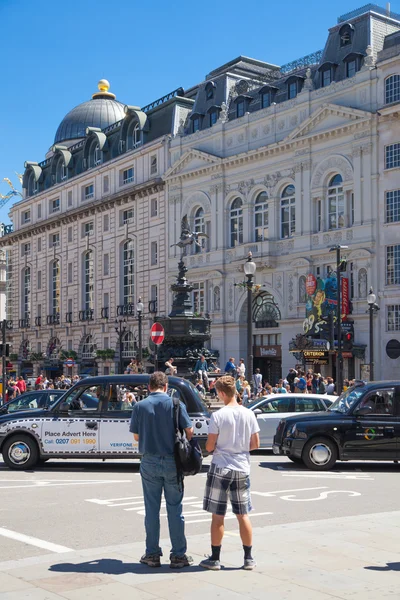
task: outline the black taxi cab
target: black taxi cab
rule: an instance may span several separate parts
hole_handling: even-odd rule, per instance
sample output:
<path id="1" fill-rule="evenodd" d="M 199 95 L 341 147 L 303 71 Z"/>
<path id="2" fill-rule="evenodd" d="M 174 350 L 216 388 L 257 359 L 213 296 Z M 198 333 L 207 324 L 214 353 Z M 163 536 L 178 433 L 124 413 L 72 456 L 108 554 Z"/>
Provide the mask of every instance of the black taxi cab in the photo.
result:
<path id="1" fill-rule="evenodd" d="M 359 382 L 347 390 L 323 413 L 311 413 L 280 420 L 273 442 L 273 453 L 279 455 L 285 455 L 294 462 L 302 463 L 310 469 L 322 471 L 331 469 L 337 461 L 362 460 L 383 460 L 396 461 L 400 459 L 400 381 L 381 381 L 372 383 Z"/>
<path id="2" fill-rule="evenodd" d="M 12 469 L 30 469 L 38 463 L 53 458 L 86 458 L 115 459 L 140 457 L 137 444 L 129 430 L 129 426 L 133 405 L 148 395 L 149 375 L 117 375 L 87 378 L 77 383 L 49 407 L 41 409 L 30 409 L 0 416 L 0 451 L 7 466 Z M 204 448 L 208 432 L 209 415 L 208 410 L 196 388 L 187 380 L 176 377 L 169 377 L 168 392 L 172 397 L 179 398 L 185 405 L 193 424 L 194 434 Z"/>

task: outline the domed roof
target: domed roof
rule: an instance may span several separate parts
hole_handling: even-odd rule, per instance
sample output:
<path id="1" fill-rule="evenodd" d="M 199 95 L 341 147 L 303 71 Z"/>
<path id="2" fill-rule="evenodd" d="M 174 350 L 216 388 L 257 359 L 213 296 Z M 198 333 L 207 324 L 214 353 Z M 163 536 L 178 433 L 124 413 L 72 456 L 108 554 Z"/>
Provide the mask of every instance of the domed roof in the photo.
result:
<path id="1" fill-rule="evenodd" d="M 116 100 L 114 94 L 108 92 L 109 84 L 106 80 L 101 80 L 98 85 L 99 93 L 93 94 L 92 99 L 81 104 L 72 109 L 63 119 L 58 128 L 55 136 L 54 143 L 58 144 L 63 141 L 72 140 L 85 137 L 86 127 L 97 127 L 103 129 L 112 124 L 124 118 L 124 105 Z"/>

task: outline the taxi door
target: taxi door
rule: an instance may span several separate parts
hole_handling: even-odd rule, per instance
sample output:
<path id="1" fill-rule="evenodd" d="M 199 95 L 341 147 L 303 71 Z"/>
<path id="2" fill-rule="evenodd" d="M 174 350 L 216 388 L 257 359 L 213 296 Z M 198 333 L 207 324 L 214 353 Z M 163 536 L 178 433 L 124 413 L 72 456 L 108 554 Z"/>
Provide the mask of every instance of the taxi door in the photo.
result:
<path id="1" fill-rule="evenodd" d="M 77 454 L 97 454 L 99 450 L 100 405 L 102 398 L 105 394 L 106 385 L 92 386 L 82 385 L 74 388 L 62 398 L 62 402 L 58 403 L 54 410 L 49 412 L 49 416 L 43 419 L 41 434 L 43 453 L 48 454 L 72 455 Z M 62 404 L 66 404 L 70 407 L 65 413 L 60 410 Z"/>
<path id="2" fill-rule="evenodd" d="M 99 451 L 103 456 L 112 455 L 125 455 L 127 454 L 138 455 L 138 444 L 134 439 L 133 434 L 129 432 L 130 421 L 134 404 L 142 398 L 143 394 L 147 395 L 147 386 L 138 386 L 130 384 L 124 384 L 122 381 L 117 383 L 113 383 L 107 386 L 106 396 L 103 402 L 101 414 Z M 144 391 L 140 388 L 144 387 Z"/>
<path id="3" fill-rule="evenodd" d="M 400 426 L 396 398 L 396 389 L 392 387 L 372 390 L 366 394 L 346 424 L 343 441 L 343 458 L 381 460 L 397 460 L 399 450 Z M 363 415 L 357 413 L 357 409 L 370 408 L 370 413 Z"/>

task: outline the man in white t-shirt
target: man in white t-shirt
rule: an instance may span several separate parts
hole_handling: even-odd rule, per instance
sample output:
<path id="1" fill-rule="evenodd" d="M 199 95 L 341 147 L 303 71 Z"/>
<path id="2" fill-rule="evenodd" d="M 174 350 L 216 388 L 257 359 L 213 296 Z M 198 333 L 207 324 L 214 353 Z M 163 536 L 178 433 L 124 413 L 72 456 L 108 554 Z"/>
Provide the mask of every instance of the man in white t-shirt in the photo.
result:
<path id="1" fill-rule="evenodd" d="M 219 398 L 224 402 L 224 407 L 211 415 L 208 438 L 206 445 L 207 452 L 213 452 L 212 462 L 208 473 L 203 506 L 204 510 L 212 513 L 211 534 L 211 547 L 212 553 L 209 558 L 201 561 L 200 566 L 212 570 L 220 570 L 220 554 L 222 541 L 224 533 L 224 521 L 229 497 L 232 509 L 237 518 L 244 551 L 244 569 L 251 570 L 257 565 L 252 556 L 252 527 L 248 514 L 252 509 L 250 491 L 250 451 L 259 448 L 259 428 L 256 417 L 253 412 L 237 403 L 236 398 L 236 387 L 234 378 L 230 376 L 224 376 L 217 380 L 215 387 Z"/>

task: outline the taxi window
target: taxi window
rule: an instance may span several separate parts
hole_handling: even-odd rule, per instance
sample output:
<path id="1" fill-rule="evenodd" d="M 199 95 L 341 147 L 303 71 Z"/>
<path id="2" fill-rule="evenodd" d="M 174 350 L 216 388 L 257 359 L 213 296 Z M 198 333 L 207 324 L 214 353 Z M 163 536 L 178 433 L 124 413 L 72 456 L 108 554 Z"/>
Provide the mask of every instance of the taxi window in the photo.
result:
<path id="1" fill-rule="evenodd" d="M 70 410 L 82 410 L 90 412 L 98 411 L 101 399 L 105 393 L 105 384 L 101 385 L 93 386 L 79 386 L 75 388 L 63 398 L 63 402 L 69 404 Z"/>
<path id="2" fill-rule="evenodd" d="M 361 402 L 358 408 L 362 408 L 367 407 L 371 408 L 370 415 L 376 415 L 380 416 L 385 415 L 390 416 L 394 414 L 394 402 L 395 392 L 394 388 L 389 388 L 385 389 L 381 389 L 375 390 L 367 395 Z"/>
<path id="3" fill-rule="evenodd" d="M 120 383 L 110 385 L 108 391 L 107 405 L 106 410 L 109 411 L 123 411 L 127 413 L 131 412 L 134 405 L 139 402 L 149 394 L 148 388 L 146 384 L 124 384 Z"/>
<path id="4" fill-rule="evenodd" d="M 320 399 L 313 399 L 307 398 L 305 394 L 303 397 L 299 398 L 299 397 L 295 398 L 295 412 L 317 412 L 326 410 L 323 404 Z"/>
<path id="5" fill-rule="evenodd" d="M 174 400 L 174 399 L 178 399 L 179 401 L 183 401 L 182 395 L 180 391 L 177 389 L 169 387 L 167 391 L 168 395 Z"/>

